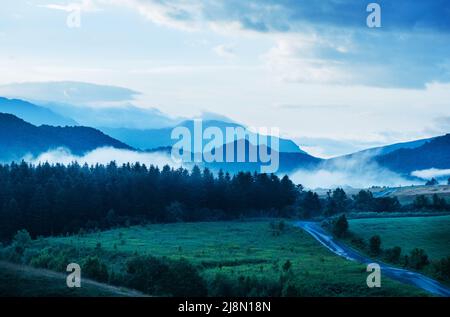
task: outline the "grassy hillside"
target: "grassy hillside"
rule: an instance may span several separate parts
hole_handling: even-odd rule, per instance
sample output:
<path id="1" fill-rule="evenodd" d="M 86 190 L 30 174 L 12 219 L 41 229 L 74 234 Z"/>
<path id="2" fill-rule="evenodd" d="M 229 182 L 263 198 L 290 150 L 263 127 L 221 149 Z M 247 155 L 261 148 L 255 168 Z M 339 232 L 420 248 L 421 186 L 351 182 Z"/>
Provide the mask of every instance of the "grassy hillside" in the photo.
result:
<path id="1" fill-rule="evenodd" d="M 386 196 L 391 197 L 396 196 L 402 204 L 408 204 L 413 203 L 416 197 L 420 195 L 423 195 L 431 199 L 434 193 L 441 197 L 445 198 L 450 203 L 450 185 L 442 185 L 428 186 L 420 185 L 418 186 L 409 186 L 394 188 L 387 188 L 389 189 L 381 188 L 376 188 L 370 189 L 374 194 L 386 191 L 390 193 Z"/>
<path id="2" fill-rule="evenodd" d="M 404 252 L 407 253 L 414 248 L 423 248 L 432 260 L 438 260 L 450 255 L 450 216 L 440 216 L 436 217 L 416 217 L 394 218 L 355 219 L 349 221 L 350 229 L 353 232 L 367 240 L 374 235 L 380 235 L 383 248 L 390 248 L 396 246 L 401 247 Z"/>
<path id="3" fill-rule="evenodd" d="M 103 296 L 111 297 L 124 296 L 136 296 L 140 293 L 117 288 L 107 285 L 84 280 L 81 288 L 68 288 L 66 285 L 66 275 L 59 273 L 23 266 L 15 265 L 3 262 L 0 262 L 0 297 L 8 296 L 9 297 L 53 297 L 57 296 L 72 297 L 80 297 Z"/>
<path id="4" fill-rule="evenodd" d="M 150 255 L 175 259 L 185 258 L 198 267 L 202 276 L 211 284 L 220 275 L 224 275 L 233 280 L 252 278 L 263 279 L 277 283 L 288 260 L 291 264 L 290 273 L 301 296 L 401 296 L 424 295 L 424 293 L 414 288 L 387 279 L 383 279 L 383 287 L 378 289 L 369 289 L 366 285 L 367 274 L 364 266 L 350 262 L 333 254 L 300 229 L 286 225 L 280 227 L 279 221 L 272 226 L 270 221 L 262 221 L 239 222 L 181 223 L 161 225 L 153 225 L 125 228 L 84 235 L 45 239 L 35 242 L 32 248 L 39 249 L 64 246 L 73 251 L 73 260 L 76 261 L 78 256 L 87 252 L 96 253 L 107 265 L 109 271 L 119 275 L 124 269 L 124 265 L 129 258 L 136 255 Z"/>

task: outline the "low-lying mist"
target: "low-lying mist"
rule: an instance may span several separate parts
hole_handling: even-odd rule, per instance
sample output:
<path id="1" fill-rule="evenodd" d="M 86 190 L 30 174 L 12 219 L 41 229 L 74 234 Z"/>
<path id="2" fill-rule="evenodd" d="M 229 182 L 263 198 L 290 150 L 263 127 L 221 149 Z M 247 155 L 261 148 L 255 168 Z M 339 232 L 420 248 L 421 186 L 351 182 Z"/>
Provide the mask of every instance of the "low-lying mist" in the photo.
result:
<path id="1" fill-rule="evenodd" d="M 367 155 L 361 155 L 357 157 L 349 157 L 327 160 L 316 168 L 307 170 L 301 169 L 294 171 L 290 176 L 295 183 L 299 183 L 310 189 L 325 188 L 347 187 L 360 188 L 368 188 L 374 186 L 386 186 L 393 187 L 409 185 L 418 183 L 380 166 L 375 162 L 371 160 L 371 156 Z"/>
<path id="2" fill-rule="evenodd" d="M 90 165 L 101 164 L 105 165 L 113 161 L 120 165 L 128 163 L 134 163 L 138 162 L 142 164 L 160 166 L 168 165 L 176 168 L 182 166 L 174 162 L 169 155 L 161 152 L 155 152 L 149 153 L 126 150 L 109 147 L 105 147 L 96 149 L 81 156 L 74 155 L 68 150 L 64 148 L 59 148 L 43 153 L 36 157 L 30 155 L 23 157 L 24 161 L 34 164 L 45 163 L 56 164 L 58 163 L 66 165 L 75 162 L 81 165 L 86 164 Z"/>
<path id="3" fill-rule="evenodd" d="M 327 160 L 316 168 L 312 169 L 299 169 L 291 173 L 289 177 L 296 183 L 311 189 L 324 188 L 349 187 L 358 188 L 366 188 L 374 186 L 385 186 L 392 187 L 424 184 L 419 179 L 428 179 L 434 176 L 440 176 L 450 174 L 450 170 L 440 170 L 434 169 L 412 172 L 413 178 L 407 178 L 380 166 L 368 155 L 349 158 L 340 158 Z M 80 156 L 75 155 L 65 148 L 58 148 L 39 155 L 35 157 L 28 155 L 23 158 L 26 162 L 33 164 L 45 163 L 56 164 L 58 163 L 66 165 L 75 162 L 81 165 L 86 164 L 90 165 L 101 164 L 107 164 L 114 160 L 119 165 L 138 162 L 142 164 L 158 166 L 160 168 L 166 165 L 177 168 L 183 165 L 175 162 L 169 154 L 161 152 L 154 152 L 150 153 L 119 149 L 108 147 L 99 148 Z"/>

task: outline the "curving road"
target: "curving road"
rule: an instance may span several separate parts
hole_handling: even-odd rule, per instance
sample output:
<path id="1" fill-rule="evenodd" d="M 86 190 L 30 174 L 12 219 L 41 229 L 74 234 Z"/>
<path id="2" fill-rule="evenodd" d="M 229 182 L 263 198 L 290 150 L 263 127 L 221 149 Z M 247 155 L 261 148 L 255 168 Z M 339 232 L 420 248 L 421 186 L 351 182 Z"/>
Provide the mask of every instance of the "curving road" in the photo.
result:
<path id="1" fill-rule="evenodd" d="M 382 274 L 398 281 L 418 287 L 433 294 L 441 296 L 450 297 L 450 290 L 449 288 L 434 280 L 421 274 L 411 271 L 394 267 L 378 261 L 376 261 L 362 255 L 348 247 L 344 244 L 336 240 L 322 229 L 318 223 L 312 222 L 295 222 L 294 224 L 310 234 L 320 243 L 337 255 L 345 258 L 351 261 L 355 261 L 363 264 L 378 263 L 380 266 Z"/>

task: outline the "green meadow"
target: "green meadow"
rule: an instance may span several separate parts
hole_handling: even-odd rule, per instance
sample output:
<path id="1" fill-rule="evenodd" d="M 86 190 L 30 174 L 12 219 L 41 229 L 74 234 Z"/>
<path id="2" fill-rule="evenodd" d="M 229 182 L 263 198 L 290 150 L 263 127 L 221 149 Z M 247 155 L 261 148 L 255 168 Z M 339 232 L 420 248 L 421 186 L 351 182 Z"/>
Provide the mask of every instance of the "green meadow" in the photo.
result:
<path id="1" fill-rule="evenodd" d="M 416 248 L 424 249 L 428 255 L 432 260 L 438 260 L 445 257 L 450 256 L 450 216 L 436 216 L 432 217 L 410 217 L 388 218 L 356 219 L 349 220 L 349 230 L 367 241 L 374 235 L 380 235 L 383 249 L 390 248 L 397 246 L 402 247 L 402 252 L 407 253 Z"/>
<path id="2" fill-rule="evenodd" d="M 240 222 L 216 222 L 159 224 L 116 229 L 107 231 L 73 236 L 40 239 L 33 243 L 32 249 L 41 250 L 54 247 L 71 249 L 74 256 L 69 260 L 78 261 L 77 257 L 88 253 L 97 254 L 107 266 L 109 272 L 121 273 L 130 257 L 141 255 L 149 255 L 177 260 L 183 258 L 194 264 L 206 281 L 211 282 L 219 275 L 226 276 L 232 280 L 248 277 L 278 282 L 282 273 L 286 271 L 286 263 L 289 263 L 289 273 L 295 282 L 295 286 L 300 292 L 299 296 L 417 296 L 426 294 L 420 290 L 388 279 L 383 279 L 383 288 L 369 289 L 366 284 L 367 273 L 364 266 L 348 261 L 333 254 L 302 230 L 283 222 L 263 220 Z"/>

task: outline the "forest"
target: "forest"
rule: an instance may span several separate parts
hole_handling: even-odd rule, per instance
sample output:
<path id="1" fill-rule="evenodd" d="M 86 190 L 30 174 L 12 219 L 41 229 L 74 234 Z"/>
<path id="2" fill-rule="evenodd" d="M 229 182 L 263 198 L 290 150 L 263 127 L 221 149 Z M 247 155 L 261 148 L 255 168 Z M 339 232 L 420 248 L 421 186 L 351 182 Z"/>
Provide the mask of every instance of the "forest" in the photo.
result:
<path id="1" fill-rule="evenodd" d="M 32 237 L 62 235 L 77 233 L 81 230 L 87 231 L 139 224 L 230 220 L 254 217 L 276 217 L 309 219 L 324 216 L 326 217 L 351 211 L 392 212 L 415 210 L 445 211 L 450 209 L 445 200 L 436 196 L 431 199 L 419 195 L 412 205 L 402 206 L 396 197 L 375 198 L 369 190 L 362 190 L 350 198 L 341 187 L 328 192 L 326 197 L 319 197 L 317 193 L 305 190 L 301 185 L 296 185 L 286 176 L 280 178 L 273 174 L 242 172 L 232 175 L 220 171 L 216 176 L 207 167 L 203 170 L 196 166 L 190 171 L 184 168 L 174 169 L 166 165 L 162 169 L 137 163 L 118 166 L 114 161 L 107 165 L 81 166 L 76 163 L 65 165 L 40 164 L 35 166 L 23 162 L 4 165 L 0 165 L 0 241 L 9 241 L 18 230 L 26 229 Z"/>

